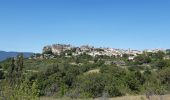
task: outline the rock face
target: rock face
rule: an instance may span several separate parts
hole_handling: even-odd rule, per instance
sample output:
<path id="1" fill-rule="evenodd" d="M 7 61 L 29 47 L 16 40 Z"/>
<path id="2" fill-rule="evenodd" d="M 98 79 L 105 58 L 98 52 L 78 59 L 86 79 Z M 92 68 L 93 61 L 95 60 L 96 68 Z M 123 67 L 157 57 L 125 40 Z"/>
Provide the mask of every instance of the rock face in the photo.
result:
<path id="1" fill-rule="evenodd" d="M 56 55 L 59 55 L 63 52 L 67 50 L 71 50 L 72 46 L 71 48 L 71 45 L 59 44 L 55 44 L 50 46 L 45 46 L 43 49 L 43 53 L 50 53 L 50 52 Z"/>

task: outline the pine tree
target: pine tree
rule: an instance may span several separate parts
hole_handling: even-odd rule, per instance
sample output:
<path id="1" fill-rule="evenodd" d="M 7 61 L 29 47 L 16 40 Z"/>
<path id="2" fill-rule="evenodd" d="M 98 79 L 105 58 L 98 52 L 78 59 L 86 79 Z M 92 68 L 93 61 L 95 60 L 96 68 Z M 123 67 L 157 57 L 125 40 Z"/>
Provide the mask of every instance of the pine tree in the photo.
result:
<path id="1" fill-rule="evenodd" d="M 7 82 L 11 85 L 13 85 L 15 80 L 14 81 L 15 77 L 14 79 L 15 74 L 14 76 L 15 72 L 15 62 L 14 58 L 11 58 L 11 62 L 10 67 L 9 65 L 7 72 L 8 70 L 8 72 L 5 77 L 6 77 Z"/>

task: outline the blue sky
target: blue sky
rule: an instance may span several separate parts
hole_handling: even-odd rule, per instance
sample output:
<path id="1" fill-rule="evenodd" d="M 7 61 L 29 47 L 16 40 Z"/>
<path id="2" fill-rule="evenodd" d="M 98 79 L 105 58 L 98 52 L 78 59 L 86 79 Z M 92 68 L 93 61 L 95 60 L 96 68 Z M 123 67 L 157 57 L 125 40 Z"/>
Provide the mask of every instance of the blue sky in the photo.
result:
<path id="1" fill-rule="evenodd" d="M 169 39 L 170 35 L 170 0 L 0 0 L 0 50 L 13 51 L 22 51 L 41 52 L 42 47 L 49 44 L 60 43 L 70 44 L 78 46 L 84 44 L 88 44 L 93 45 L 97 47 L 108 47 L 128 49 L 129 48 L 135 49 L 156 48 L 170 48 L 170 43 Z"/>

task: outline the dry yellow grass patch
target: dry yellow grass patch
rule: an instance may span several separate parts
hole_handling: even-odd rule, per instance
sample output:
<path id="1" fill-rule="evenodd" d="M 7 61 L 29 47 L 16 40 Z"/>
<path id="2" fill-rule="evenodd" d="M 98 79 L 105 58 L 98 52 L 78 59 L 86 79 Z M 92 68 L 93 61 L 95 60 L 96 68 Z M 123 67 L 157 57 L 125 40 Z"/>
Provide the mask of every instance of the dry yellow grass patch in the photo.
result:
<path id="1" fill-rule="evenodd" d="M 85 74 L 98 73 L 100 72 L 100 69 L 94 69 L 92 70 L 91 70 L 85 73 Z"/>
<path id="2" fill-rule="evenodd" d="M 150 100 L 146 98 L 146 96 L 142 95 L 138 96 L 127 96 L 112 98 L 107 99 L 109 100 Z M 163 95 L 162 97 L 158 95 L 154 96 L 151 96 L 150 99 L 151 100 L 170 100 L 170 95 Z M 101 99 L 94 99 L 97 100 L 103 100 Z"/>
<path id="3" fill-rule="evenodd" d="M 76 99 L 64 98 L 58 98 L 58 99 L 47 97 L 43 97 L 39 100 L 94 100 L 92 99 Z"/>
<path id="4" fill-rule="evenodd" d="M 101 98 L 93 99 L 76 99 L 64 98 L 56 99 L 48 97 L 43 97 L 39 100 L 150 100 L 146 98 L 146 96 L 142 95 L 139 96 L 128 96 L 118 97 L 106 99 Z M 151 100 L 170 100 L 170 95 L 163 95 L 162 98 L 159 96 L 151 96 L 150 99 Z"/>

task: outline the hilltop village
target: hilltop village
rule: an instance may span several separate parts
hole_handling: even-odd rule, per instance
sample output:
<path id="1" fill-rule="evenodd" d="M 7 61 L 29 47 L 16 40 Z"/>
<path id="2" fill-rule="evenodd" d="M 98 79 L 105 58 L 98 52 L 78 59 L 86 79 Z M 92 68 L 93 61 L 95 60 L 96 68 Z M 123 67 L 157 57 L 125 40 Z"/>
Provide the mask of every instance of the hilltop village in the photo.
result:
<path id="1" fill-rule="evenodd" d="M 45 46 L 43 48 L 42 54 L 37 54 L 33 55 L 30 59 L 44 59 L 55 58 L 56 56 L 63 55 L 66 57 L 76 56 L 84 54 L 89 55 L 93 57 L 100 56 L 106 56 L 113 57 L 117 58 L 125 56 L 129 56 L 128 57 L 129 60 L 133 60 L 137 55 L 140 55 L 144 53 L 156 53 L 160 51 L 165 53 L 170 51 L 169 50 L 168 48 L 167 50 L 161 49 L 154 49 L 150 50 L 152 49 L 139 50 L 135 50 L 127 49 L 129 50 L 121 49 L 107 48 L 99 47 L 101 48 L 96 48 L 93 46 L 85 45 L 79 46 L 81 47 L 76 47 L 69 44 L 68 45 L 66 44 L 55 44 L 51 45 Z M 168 58 L 170 57 L 166 57 L 164 58 Z"/>

